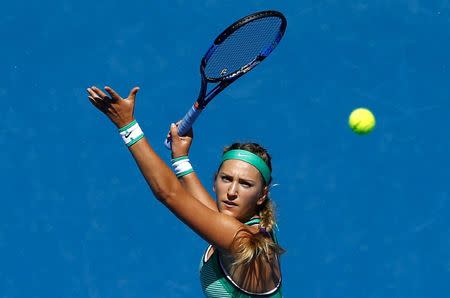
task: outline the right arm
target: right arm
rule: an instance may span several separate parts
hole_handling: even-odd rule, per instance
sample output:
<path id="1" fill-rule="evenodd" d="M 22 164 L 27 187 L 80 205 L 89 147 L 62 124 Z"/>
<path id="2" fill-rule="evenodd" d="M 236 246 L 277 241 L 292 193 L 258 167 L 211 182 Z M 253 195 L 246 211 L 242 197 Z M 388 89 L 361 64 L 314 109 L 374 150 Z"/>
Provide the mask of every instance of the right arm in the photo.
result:
<path id="1" fill-rule="evenodd" d="M 197 174 L 194 171 L 188 174 L 179 178 L 180 183 L 181 183 L 185 190 L 207 207 L 212 210 L 218 211 L 217 205 L 214 199 L 210 195 L 198 178 Z M 186 136 L 182 136 L 178 135 L 178 130 L 175 124 L 172 124 L 170 130 L 171 142 L 172 158 L 175 158 L 183 156 L 188 156 L 190 147 L 192 143 L 193 138 L 193 134 L 192 129 L 188 132 Z"/>

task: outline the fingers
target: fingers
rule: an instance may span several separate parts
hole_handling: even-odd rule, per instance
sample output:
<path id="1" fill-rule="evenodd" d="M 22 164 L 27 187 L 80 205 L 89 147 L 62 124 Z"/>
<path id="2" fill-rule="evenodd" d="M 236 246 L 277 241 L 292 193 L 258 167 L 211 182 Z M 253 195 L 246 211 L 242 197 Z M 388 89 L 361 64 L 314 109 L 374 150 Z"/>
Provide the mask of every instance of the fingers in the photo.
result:
<path id="1" fill-rule="evenodd" d="M 87 88 L 90 89 L 99 97 L 103 99 L 109 98 L 103 91 L 95 86 L 90 87 L 92 88 Z"/>
<path id="2" fill-rule="evenodd" d="M 98 101 L 105 100 L 109 100 L 115 102 L 123 99 L 122 98 L 115 90 L 108 86 L 105 86 L 105 91 L 109 93 L 110 97 L 100 89 L 94 86 L 93 86 L 89 88 L 87 88 L 87 91 L 91 97 L 92 97 Z M 133 101 L 135 101 L 136 96 L 137 92 L 141 89 L 138 87 L 134 87 L 130 92 L 128 98 L 129 99 Z"/>
<path id="3" fill-rule="evenodd" d="M 97 99 L 97 97 L 100 101 L 101 97 L 91 88 L 87 88 L 86 91 L 88 92 L 89 96 L 95 99 Z"/>
<path id="4" fill-rule="evenodd" d="M 170 125 L 172 130 L 172 125 L 174 125 L 175 125 L 176 129 L 176 134 L 177 132 L 176 136 L 181 138 L 186 137 L 191 137 L 192 139 L 193 135 L 193 130 L 192 126 L 184 135 L 179 135 L 178 126 L 179 128 L 179 126 L 182 122 L 182 120 L 177 121 L 175 124 Z"/>
<path id="5" fill-rule="evenodd" d="M 122 100 L 122 99 L 118 93 L 113 90 L 113 89 L 108 86 L 107 85 L 104 89 L 109 93 L 113 101 L 115 101 Z"/>
<path id="6" fill-rule="evenodd" d="M 95 98 L 90 95 L 88 97 L 91 103 L 96 107 L 100 109 L 101 107 L 101 106 L 97 101 Z"/>
<path id="7" fill-rule="evenodd" d="M 99 89 L 94 86 L 86 89 L 89 95 L 88 97 L 90 101 L 93 105 L 104 113 L 108 113 L 109 110 L 113 101 L 111 98 Z"/>
<path id="8" fill-rule="evenodd" d="M 110 104 L 111 100 L 112 99 L 99 89 L 96 87 L 94 86 L 86 89 L 89 95 L 97 104 L 96 106 L 98 107 L 99 105 L 104 107 L 105 106 L 109 104 Z"/>
<path id="9" fill-rule="evenodd" d="M 88 98 L 93 105 L 98 109 L 101 111 L 105 112 L 108 108 L 106 104 L 103 102 L 102 102 L 100 98 L 91 96 L 89 94 Z"/>
<path id="10" fill-rule="evenodd" d="M 170 127 L 169 136 L 169 140 L 171 140 L 171 142 L 172 158 L 177 157 L 184 156 L 188 155 L 190 147 L 192 143 L 192 137 L 189 135 L 192 135 L 192 130 L 189 130 L 188 134 L 181 136 L 179 133 L 179 127 L 178 125 L 182 122 L 177 122 L 177 124 L 172 123 Z"/>
<path id="11" fill-rule="evenodd" d="M 102 97 L 92 88 L 87 88 L 86 91 L 87 91 L 89 95 L 88 97 L 92 104 L 93 104 L 98 108 L 103 107 L 105 104 Z"/>

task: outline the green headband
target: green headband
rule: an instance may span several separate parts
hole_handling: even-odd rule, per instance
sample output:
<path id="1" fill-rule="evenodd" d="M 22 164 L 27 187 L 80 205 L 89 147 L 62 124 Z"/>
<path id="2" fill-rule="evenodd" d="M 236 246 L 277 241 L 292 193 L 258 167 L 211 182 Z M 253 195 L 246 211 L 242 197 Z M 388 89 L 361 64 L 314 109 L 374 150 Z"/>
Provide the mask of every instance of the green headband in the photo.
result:
<path id="1" fill-rule="evenodd" d="M 235 149 L 236 150 L 231 150 L 225 153 L 222 158 L 222 163 L 226 160 L 233 159 L 241 160 L 250 164 L 257 168 L 259 172 L 260 172 L 266 183 L 267 184 L 269 184 L 271 176 L 271 172 L 268 166 L 262 158 L 261 158 L 257 155 L 251 152 L 245 150 Z"/>

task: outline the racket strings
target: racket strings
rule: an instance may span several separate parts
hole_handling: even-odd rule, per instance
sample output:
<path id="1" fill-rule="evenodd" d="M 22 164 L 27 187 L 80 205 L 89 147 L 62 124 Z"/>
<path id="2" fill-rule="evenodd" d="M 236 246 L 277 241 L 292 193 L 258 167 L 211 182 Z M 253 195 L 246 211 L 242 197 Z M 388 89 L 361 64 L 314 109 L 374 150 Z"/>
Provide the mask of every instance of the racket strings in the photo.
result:
<path id="1" fill-rule="evenodd" d="M 215 50 L 207 62 L 205 69 L 205 74 L 208 79 L 220 79 L 236 72 L 253 61 L 253 60 L 276 42 L 281 30 L 282 20 L 278 17 L 271 17 L 258 19 L 247 23 L 235 31 L 222 42 Z"/>

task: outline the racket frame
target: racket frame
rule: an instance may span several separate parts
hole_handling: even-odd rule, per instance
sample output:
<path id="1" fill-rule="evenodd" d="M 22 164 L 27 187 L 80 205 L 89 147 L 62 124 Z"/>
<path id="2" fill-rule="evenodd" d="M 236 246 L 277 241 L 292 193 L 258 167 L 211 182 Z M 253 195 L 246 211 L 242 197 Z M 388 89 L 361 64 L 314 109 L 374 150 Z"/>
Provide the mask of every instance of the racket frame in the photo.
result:
<path id="1" fill-rule="evenodd" d="M 278 44 L 285 32 L 287 25 L 287 21 L 283 14 L 277 11 L 269 10 L 254 13 L 238 20 L 225 29 L 215 40 L 212 46 L 211 46 L 203 57 L 200 64 L 201 82 L 201 86 L 197 100 L 179 123 L 177 128 L 179 135 L 183 136 L 190 130 L 193 124 L 202 111 L 213 98 L 237 79 L 251 70 L 266 58 L 274 49 Z M 235 31 L 248 23 L 264 17 L 278 17 L 281 21 L 280 30 L 271 45 L 270 45 L 251 61 L 232 73 L 220 78 L 208 78 L 205 74 L 205 69 L 209 59 L 220 44 Z M 208 92 L 207 91 L 207 87 L 208 83 L 219 83 Z M 169 150 L 171 147 L 170 136 L 164 143 Z"/>

